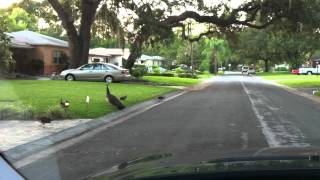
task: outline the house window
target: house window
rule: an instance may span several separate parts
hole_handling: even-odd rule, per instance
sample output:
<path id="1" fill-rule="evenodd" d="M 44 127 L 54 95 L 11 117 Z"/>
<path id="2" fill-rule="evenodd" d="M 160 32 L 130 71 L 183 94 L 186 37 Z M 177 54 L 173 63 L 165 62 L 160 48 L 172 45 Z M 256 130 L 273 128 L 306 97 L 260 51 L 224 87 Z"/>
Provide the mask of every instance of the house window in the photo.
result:
<path id="1" fill-rule="evenodd" d="M 53 51 L 53 60 L 55 64 L 63 64 L 62 53 L 62 51 Z"/>

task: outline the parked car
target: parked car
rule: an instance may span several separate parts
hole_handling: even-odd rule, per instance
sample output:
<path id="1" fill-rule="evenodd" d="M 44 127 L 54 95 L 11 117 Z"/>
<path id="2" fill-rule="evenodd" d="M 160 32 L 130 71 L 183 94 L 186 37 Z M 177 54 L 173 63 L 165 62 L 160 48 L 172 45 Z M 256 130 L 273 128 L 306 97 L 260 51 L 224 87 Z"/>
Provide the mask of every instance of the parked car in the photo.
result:
<path id="1" fill-rule="evenodd" d="M 299 74 L 303 74 L 307 75 L 318 74 L 320 73 L 320 65 L 318 65 L 314 68 L 299 68 Z"/>
<path id="2" fill-rule="evenodd" d="M 249 69 L 249 67 L 247 66 L 242 66 L 241 70 L 242 72 L 242 74 L 247 73 Z"/>
<path id="3" fill-rule="evenodd" d="M 247 70 L 247 74 L 255 74 L 256 72 L 254 68 L 253 67 L 249 67 L 248 72 Z"/>
<path id="4" fill-rule="evenodd" d="M 76 69 L 72 69 L 66 70 L 61 72 L 60 75 L 63 79 L 70 81 L 79 80 L 91 80 L 104 81 L 108 80 L 112 82 L 119 81 L 127 80 L 130 79 L 130 75 L 129 70 L 121 68 L 115 65 L 108 63 L 95 63 L 91 64 L 86 64 Z"/>

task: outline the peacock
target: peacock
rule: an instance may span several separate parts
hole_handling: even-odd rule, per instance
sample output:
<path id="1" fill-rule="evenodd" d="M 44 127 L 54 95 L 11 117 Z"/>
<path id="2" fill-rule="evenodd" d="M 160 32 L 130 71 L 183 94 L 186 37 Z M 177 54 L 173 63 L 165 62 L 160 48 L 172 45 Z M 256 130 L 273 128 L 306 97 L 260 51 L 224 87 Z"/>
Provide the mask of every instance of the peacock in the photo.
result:
<path id="1" fill-rule="evenodd" d="M 117 97 L 111 94 L 109 88 L 108 84 L 107 82 L 106 97 L 106 101 L 107 99 L 109 103 L 115 106 L 120 110 L 124 109 L 125 107 Z"/>

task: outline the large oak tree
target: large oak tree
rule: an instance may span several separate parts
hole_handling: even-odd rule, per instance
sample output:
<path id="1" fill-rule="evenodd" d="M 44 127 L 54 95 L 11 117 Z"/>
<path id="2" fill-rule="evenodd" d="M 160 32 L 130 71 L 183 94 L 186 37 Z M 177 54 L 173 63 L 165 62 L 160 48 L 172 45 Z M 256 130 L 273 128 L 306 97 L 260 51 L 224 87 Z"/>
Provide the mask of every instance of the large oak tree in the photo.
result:
<path id="1" fill-rule="evenodd" d="M 106 18 L 106 26 L 114 24 L 120 21 L 112 21 L 116 18 L 110 15 L 119 13 L 120 8 L 133 13 L 127 19 L 132 19 L 131 24 L 134 27 L 132 32 L 129 32 L 127 38 L 131 45 L 130 47 L 131 53 L 126 64 L 126 68 L 131 68 L 136 60 L 140 55 L 144 44 L 162 38 L 170 33 L 172 28 L 176 27 L 180 27 L 185 35 L 185 20 L 192 19 L 200 23 L 206 23 L 210 27 L 207 32 L 204 32 L 197 37 L 193 37 L 189 38 L 190 41 L 197 40 L 204 36 L 214 33 L 220 33 L 237 30 L 246 27 L 261 29 L 269 25 L 278 19 L 292 13 L 293 6 L 291 1 L 262 0 L 255 0 L 247 1 L 235 8 L 231 8 L 227 1 L 216 4 L 206 4 L 201 0 L 194 1 L 188 0 L 184 1 L 172 0 L 151 0 L 146 2 L 142 1 L 112 0 L 81 0 L 77 1 L 57 0 L 48 0 L 58 15 L 66 32 L 69 40 L 71 55 L 71 66 L 75 67 L 87 62 L 91 30 L 92 26 L 96 17 L 97 12 L 103 12 L 108 11 Z M 172 12 L 182 12 L 178 15 L 172 15 Z M 185 10 L 192 6 L 194 10 Z M 104 6 L 108 8 L 100 8 Z"/>

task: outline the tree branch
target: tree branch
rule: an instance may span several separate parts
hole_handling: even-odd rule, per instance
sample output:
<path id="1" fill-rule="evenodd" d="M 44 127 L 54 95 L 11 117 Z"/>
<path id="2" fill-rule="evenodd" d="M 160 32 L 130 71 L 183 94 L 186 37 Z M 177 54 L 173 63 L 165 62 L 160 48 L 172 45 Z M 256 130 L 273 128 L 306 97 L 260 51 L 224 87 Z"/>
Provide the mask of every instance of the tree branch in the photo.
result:
<path id="1" fill-rule="evenodd" d="M 73 16 L 66 12 L 64 8 L 58 0 L 48 0 L 48 2 L 52 5 L 53 9 L 57 12 L 58 16 L 59 16 L 63 26 L 67 32 L 68 34 L 73 35 L 78 35 L 77 31 L 74 25 L 74 21 Z"/>

